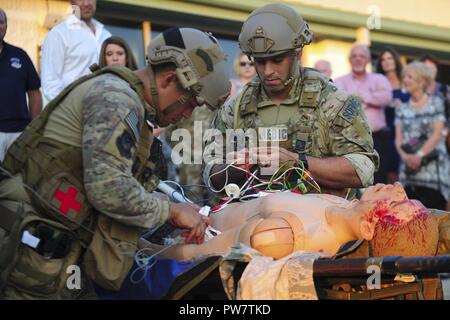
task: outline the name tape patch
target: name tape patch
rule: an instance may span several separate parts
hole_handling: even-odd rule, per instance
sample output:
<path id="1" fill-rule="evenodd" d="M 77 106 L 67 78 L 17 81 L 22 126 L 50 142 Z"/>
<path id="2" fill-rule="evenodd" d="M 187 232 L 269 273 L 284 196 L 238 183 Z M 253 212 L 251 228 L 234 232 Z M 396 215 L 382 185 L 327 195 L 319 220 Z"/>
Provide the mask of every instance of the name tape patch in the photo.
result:
<path id="1" fill-rule="evenodd" d="M 286 127 L 260 127 L 259 129 L 258 127 L 258 132 L 259 140 L 264 141 L 287 141 L 288 139 L 288 128 Z"/>

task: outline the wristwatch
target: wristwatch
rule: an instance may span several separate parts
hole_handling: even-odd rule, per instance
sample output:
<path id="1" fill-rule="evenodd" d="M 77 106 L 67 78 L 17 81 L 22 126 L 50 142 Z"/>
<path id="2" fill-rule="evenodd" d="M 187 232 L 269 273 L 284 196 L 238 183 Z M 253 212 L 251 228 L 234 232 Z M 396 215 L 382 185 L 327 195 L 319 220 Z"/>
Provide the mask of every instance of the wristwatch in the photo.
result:
<path id="1" fill-rule="evenodd" d="M 420 157 L 421 158 L 423 158 L 425 155 L 423 151 L 421 150 L 420 150 L 416 152 L 416 155 Z"/>
<path id="2" fill-rule="evenodd" d="M 303 153 L 299 153 L 299 158 L 298 158 L 301 163 L 302 161 L 305 170 L 308 170 L 309 168 L 308 162 L 305 154 Z"/>

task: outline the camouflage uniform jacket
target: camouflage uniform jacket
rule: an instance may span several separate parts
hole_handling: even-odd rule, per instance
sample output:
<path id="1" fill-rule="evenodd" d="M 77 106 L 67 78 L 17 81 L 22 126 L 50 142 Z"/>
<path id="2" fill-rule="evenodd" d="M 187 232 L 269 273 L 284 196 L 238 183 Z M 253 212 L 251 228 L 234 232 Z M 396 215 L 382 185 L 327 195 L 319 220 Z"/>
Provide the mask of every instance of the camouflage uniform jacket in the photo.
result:
<path id="1" fill-rule="evenodd" d="M 288 97 L 279 105 L 274 104 L 266 93 L 258 77 L 245 86 L 240 95 L 229 101 L 218 111 L 211 126 L 224 134 L 229 129 L 239 129 L 258 128 L 260 136 L 262 127 L 284 127 L 287 132 L 288 140 L 279 144 L 292 152 L 303 152 L 311 156 L 319 158 L 336 157 L 344 157 L 350 161 L 361 181 L 363 186 L 367 186 L 373 183 L 373 174 L 378 165 L 378 154 L 374 149 L 370 129 L 358 98 L 338 89 L 329 79 L 312 69 L 304 68 L 301 72 L 301 76 L 295 80 Z M 220 150 L 216 139 L 207 146 L 203 176 L 207 185 L 213 164 L 222 163 L 224 154 L 213 154 L 210 150 Z"/>
<path id="2" fill-rule="evenodd" d="M 84 184 L 90 203 L 98 210 L 114 219 L 126 224 L 149 228 L 166 221 L 169 214 L 169 202 L 166 196 L 155 192 L 149 193 L 133 176 L 133 156 L 136 152 L 137 138 L 143 126 L 147 124 L 144 118 L 145 110 L 139 97 L 136 92 L 132 90 L 127 82 L 114 75 L 104 75 L 94 80 L 83 101 L 82 121 L 83 125 L 82 134 L 82 139 L 84 174 Z M 137 125 L 129 120 L 130 116 L 137 115 Z M 132 140 L 128 139 L 131 134 Z"/>
<path id="3" fill-rule="evenodd" d="M 133 90 L 128 82 L 115 75 L 107 73 L 88 80 L 75 87 L 59 104 L 49 116 L 43 132 L 43 141 L 35 152 L 39 153 L 56 144 L 60 150 L 69 150 L 73 158 L 78 158 L 81 151 L 81 171 L 76 170 L 68 173 L 74 175 L 82 185 L 82 201 L 101 213 L 123 224 L 148 229 L 167 220 L 169 213 L 169 202 L 167 196 L 153 192 L 148 192 L 142 183 L 135 178 L 137 167 L 137 146 L 141 136 L 141 132 L 146 124 L 145 118 L 145 106 L 137 93 Z M 52 174 L 47 174 L 40 181 L 50 188 L 55 183 Z M 53 156 L 63 162 L 71 162 L 63 152 L 59 151 Z M 32 176 L 26 170 L 22 173 L 25 181 L 33 180 Z M 84 219 L 82 214 L 87 206 L 81 205 L 80 220 Z M 47 164 L 42 164 L 42 170 L 50 172 L 51 168 L 46 168 Z M 53 192 L 48 192 L 49 201 L 53 201 Z M 71 209 L 66 214 L 69 218 L 73 213 Z M 39 187 L 42 191 L 48 187 Z M 46 194 L 40 193 L 46 198 Z M 79 217 L 74 213 L 73 217 Z"/>

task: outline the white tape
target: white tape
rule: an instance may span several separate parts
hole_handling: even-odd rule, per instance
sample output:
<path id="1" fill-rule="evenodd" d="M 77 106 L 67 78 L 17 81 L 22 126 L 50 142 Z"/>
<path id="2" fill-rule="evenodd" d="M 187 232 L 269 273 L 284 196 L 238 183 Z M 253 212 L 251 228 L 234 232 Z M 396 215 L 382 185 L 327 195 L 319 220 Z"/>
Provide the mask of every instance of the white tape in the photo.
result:
<path id="1" fill-rule="evenodd" d="M 22 235 L 22 237 L 21 242 L 33 248 L 37 248 L 38 245 L 40 241 L 40 239 L 31 234 L 28 230 L 25 230 Z"/>
<path id="2" fill-rule="evenodd" d="M 221 233 L 219 230 L 215 229 L 209 225 L 206 229 L 205 231 L 204 240 L 206 242 L 210 240 Z"/>
<path id="3" fill-rule="evenodd" d="M 207 206 L 202 207 L 199 212 L 202 215 L 206 217 L 210 216 L 209 215 L 209 213 L 211 209 L 211 207 L 206 205 Z"/>

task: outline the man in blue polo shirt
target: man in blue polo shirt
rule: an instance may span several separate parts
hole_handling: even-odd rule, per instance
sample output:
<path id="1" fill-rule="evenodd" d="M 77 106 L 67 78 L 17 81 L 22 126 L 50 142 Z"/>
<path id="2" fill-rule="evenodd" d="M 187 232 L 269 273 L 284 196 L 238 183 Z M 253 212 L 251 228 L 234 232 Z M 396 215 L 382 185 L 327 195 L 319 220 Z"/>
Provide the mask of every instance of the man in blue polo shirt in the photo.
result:
<path id="1" fill-rule="evenodd" d="M 7 17 L 5 12 L 0 7 L 0 161 L 2 161 L 8 148 L 30 122 L 32 118 L 36 117 L 42 109 L 42 97 L 40 91 L 40 80 L 31 60 L 25 51 L 17 47 L 10 45 L 3 41 L 7 28 Z M 27 103 L 26 94 L 28 94 L 28 106 Z"/>

